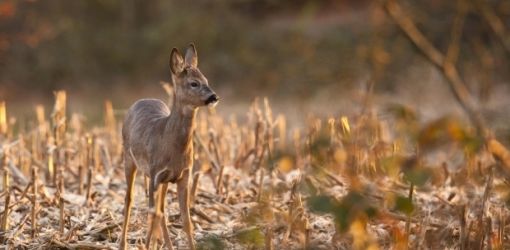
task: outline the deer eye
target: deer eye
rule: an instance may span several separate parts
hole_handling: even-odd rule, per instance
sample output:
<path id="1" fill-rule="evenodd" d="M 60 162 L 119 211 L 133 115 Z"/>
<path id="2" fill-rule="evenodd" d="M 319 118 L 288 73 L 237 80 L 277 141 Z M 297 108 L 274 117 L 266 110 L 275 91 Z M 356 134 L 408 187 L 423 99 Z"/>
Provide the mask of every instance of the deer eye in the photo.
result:
<path id="1" fill-rule="evenodd" d="M 192 88 L 195 88 L 199 86 L 200 85 L 196 82 L 191 82 L 190 85 Z"/>

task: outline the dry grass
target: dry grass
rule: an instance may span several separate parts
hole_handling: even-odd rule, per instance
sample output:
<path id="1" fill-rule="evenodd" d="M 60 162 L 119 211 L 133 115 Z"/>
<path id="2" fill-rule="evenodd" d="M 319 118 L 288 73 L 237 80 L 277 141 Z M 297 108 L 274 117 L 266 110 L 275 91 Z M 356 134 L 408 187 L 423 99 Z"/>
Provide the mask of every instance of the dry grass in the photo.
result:
<path id="1" fill-rule="evenodd" d="M 267 100 L 254 102 L 243 119 L 224 119 L 210 109 L 199 113 L 195 138 L 195 154 L 192 219 L 196 227 L 195 237 L 201 249 L 407 249 L 491 249 L 508 249 L 509 191 L 508 177 L 499 170 L 498 165 L 470 127 L 453 118 L 445 118 L 424 124 L 414 111 L 402 106 L 390 106 L 384 119 L 370 112 L 354 117 L 309 118 L 304 129 L 289 130 L 285 115 L 274 115 Z M 57 92 L 55 106 L 49 119 L 45 117 L 44 107 L 38 106 L 30 130 L 25 131 L 6 115 L 5 104 L 0 103 L 1 165 L 0 222 L 1 230 L 0 239 L 7 247 L 19 249 L 117 249 L 120 234 L 125 190 L 120 133 L 121 117 L 116 116 L 111 103 L 105 103 L 105 126 L 86 129 L 79 114 L 66 117 L 66 92 Z M 132 217 L 128 238 L 131 245 L 142 249 L 147 228 L 147 201 L 144 178 L 138 177 Z M 172 201 L 167 209 L 174 244 L 180 249 L 188 247 L 175 200 L 176 192 L 173 186 L 168 195 Z"/>

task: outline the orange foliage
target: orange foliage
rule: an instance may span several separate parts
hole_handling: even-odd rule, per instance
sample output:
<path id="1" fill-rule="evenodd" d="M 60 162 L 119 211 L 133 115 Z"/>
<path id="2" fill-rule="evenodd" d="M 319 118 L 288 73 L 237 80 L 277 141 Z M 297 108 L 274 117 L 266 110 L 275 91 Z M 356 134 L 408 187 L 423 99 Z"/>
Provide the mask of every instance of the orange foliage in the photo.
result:
<path id="1" fill-rule="evenodd" d="M 7 1 L 0 3 L 0 18 L 8 18 L 14 16 L 16 12 L 16 7 L 13 1 Z"/>

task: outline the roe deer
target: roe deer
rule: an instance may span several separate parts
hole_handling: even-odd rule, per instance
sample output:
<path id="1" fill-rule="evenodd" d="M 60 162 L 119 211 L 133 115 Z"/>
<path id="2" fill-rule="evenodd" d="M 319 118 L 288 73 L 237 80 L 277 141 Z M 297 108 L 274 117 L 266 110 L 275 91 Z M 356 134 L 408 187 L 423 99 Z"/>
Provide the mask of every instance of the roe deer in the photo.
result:
<path id="1" fill-rule="evenodd" d="M 164 214 L 165 198 L 169 181 L 177 184 L 177 189 L 180 211 L 185 233 L 187 234 L 190 249 L 195 249 L 193 238 L 193 231 L 189 211 L 189 185 L 192 168 L 193 157 L 193 147 L 192 138 L 195 115 L 200 106 L 217 104 L 219 98 L 209 86 L 207 80 L 197 67 L 197 54 L 194 44 L 189 44 L 184 59 L 177 49 L 173 48 L 170 58 L 171 77 L 174 89 L 174 96 L 171 111 L 162 101 L 154 99 L 141 99 L 131 106 L 127 113 L 122 130 L 124 156 L 127 187 L 125 199 L 124 220 L 120 244 L 120 249 L 125 249 L 127 243 L 126 238 L 132 201 L 134 180 L 138 169 L 150 178 L 149 193 L 149 209 L 152 214 L 152 225 L 160 225 L 166 244 L 169 249 L 173 249 L 166 223 L 166 218 Z M 152 230 L 149 227 L 146 244 L 147 249 L 150 245 Z M 155 190 L 158 194 L 154 213 L 155 201 Z"/>

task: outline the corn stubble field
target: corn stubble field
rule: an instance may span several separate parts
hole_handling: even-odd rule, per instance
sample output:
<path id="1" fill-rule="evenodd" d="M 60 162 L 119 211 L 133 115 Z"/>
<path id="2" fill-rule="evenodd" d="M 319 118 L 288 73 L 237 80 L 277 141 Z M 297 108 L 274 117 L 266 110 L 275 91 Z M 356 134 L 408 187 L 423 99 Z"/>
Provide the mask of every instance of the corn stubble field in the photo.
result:
<path id="1" fill-rule="evenodd" d="M 199 249 L 408 249 L 509 249 L 508 179 L 472 128 L 461 120 L 447 117 L 429 122 L 422 122 L 417 112 L 403 106 L 384 107 L 385 117 L 371 111 L 352 117 L 307 118 L 302 127 L 290 125 L 283 114 L 273 114 L 267 99 L 255 100 L 245 115 L 225 119 L 211 109 L 204 109 L 197 116 L 192 194 L 192 219 L 195 226 L 195 238 Z M 114 110 L 110 102 L 105 102 L 104 124 L 91 128 L 85 128 L 81 114 L 66 115 L 66 92 L 58 91 L 55 95 L 55 104 L 51 113 L 37 105 L 32 121 L 19 125 L 3 102 L 0 106 L 0 130 L 2 138 L 0 201 L 1 213 L 1 240 L 9 249 L 117 249 L 120 235 L 126 185 L 124 176 L 120 130 L 123 114 Z M 139 175 L 136 180 L 135 197 L 128 237 L 129 244 L 135 249 L 143 249 L 148 222 L 148 211 L 146 190 L 147 180 Z M 174 244 L 179 249 L 187 249 L 187 241 L 180 220 L 175 187 L 171 185 L 166 211 Z"/>

